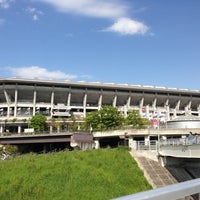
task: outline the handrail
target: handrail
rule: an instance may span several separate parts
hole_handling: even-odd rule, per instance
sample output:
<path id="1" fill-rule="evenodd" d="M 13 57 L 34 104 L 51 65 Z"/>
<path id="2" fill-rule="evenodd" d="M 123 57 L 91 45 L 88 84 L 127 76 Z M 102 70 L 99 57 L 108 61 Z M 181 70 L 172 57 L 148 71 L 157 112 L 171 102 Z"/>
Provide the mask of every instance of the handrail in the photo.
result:
<path id="1" fill-rule="evenodd" d="M 175 138 L 163 140 L 158 141 L 160 142 L 160 146 L 164 146 L 173 145 L 177 146 L 178 145 L 187 145 L 196 144 L 200 144 L 200 136 L 195 136 L 191 139 L 185 138 Z"/>
<path id="2" fill-rule="evenodd" d="M 199 194 L 200 192 L 200 178 L 196 179 L 174 184 L 159 188 L 154 189 L 125 196 L 113 199 L 114 200 L 162 200 L 175 200 L 181 198 L 187 197 L 194 194 Z"/>

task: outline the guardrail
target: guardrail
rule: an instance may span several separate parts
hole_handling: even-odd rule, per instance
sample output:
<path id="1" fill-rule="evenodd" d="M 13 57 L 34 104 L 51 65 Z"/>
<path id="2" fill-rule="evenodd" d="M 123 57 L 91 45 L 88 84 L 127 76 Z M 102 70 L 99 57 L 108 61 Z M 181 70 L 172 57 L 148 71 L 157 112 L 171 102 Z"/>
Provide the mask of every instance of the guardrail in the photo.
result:
<path id="1" fill-rule="evenodd" d="M 200 144 L 200 136 L 195 136 L 192 138 L 175 138 L 164 140 L 160 140 L 159 145 L 160 143 L 160 147 L 161 146 L 175 145 L 173 146 L 181 145 L 187 145 L 196 144 Z"/>
<path id="2" fill-rule="evenodd" d="M 197 199 L 200 200 L 200 178 L 196 179 L 174 184 L 159 188 L 146 191 L 134 194 L 121 197 L 113 199 L 114 200 L 176 200 L 182 198 L 183 198 L 186 200 L 193 199 L 190 195 L 198 194 L 197 195 Z"/>
<path id="3" fill-rule="evenodd" d="M 157 145 L 158 147 L 157 140 L 151 140 L 149 141 L 137 141 L 136 144 L 136 150 L 157 150 Z"/>

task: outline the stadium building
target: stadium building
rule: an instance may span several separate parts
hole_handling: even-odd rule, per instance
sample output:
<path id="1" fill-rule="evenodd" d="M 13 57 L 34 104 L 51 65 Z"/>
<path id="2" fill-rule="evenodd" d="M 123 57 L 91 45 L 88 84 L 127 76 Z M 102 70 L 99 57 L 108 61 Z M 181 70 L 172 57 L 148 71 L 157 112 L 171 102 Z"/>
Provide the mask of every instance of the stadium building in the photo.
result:
<path id="1" fill-rule="evenodd" d="M 126 117 L 129 110 L 138 110 L 143 118 L 147 118 L 151 120 L 159 117 L 161 122 L 165 122 L 174 119 L 179 116 L 184 115 L 191 115 L 200 116 L 200 90 L 194 90 L 173 88 L 153 86 L 142 85 L 122 84 L 78 81 L 80 82 L 62 81 L 47 81 L 36 79 L 30 80 L 13 78 L 11 79 L 0 79 L 0 132 L 10 131 L 23 132 L 28 125 L 27 121 L 33 116 L 40 114 L 47 116 L 47 119 L 58 118 L 69 118 L 73 115 L 76 119 L 81 121 L 86 115 L 86 113 L 99 109 L 103 105 L 111 105 L 118 108 Z"/>

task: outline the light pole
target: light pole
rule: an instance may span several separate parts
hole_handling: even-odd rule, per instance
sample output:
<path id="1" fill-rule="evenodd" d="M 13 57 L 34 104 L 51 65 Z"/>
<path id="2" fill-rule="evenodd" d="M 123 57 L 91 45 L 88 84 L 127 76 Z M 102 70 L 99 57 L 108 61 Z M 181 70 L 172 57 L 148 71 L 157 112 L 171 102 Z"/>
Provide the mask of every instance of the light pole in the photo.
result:
<path id="1" fill-rule="evenodd" d="M 158 141 L 158 145 L 157 150 L 159 154 L 160 146 L 160 122 L 159 117 L 158 115 L 157 122 L 157 133 Z"/>

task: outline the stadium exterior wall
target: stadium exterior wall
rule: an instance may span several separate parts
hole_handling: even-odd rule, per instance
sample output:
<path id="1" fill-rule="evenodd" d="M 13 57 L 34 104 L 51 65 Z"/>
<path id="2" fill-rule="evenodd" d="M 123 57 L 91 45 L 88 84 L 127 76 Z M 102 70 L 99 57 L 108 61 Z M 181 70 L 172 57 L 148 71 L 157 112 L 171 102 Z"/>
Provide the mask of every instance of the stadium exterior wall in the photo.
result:
<path id="1" fill-rule="evenodd" d="M 155 118 L 160 118 L 160 121 L 164 123 L 177 117 L 177 116 L 186 114 L 191 115 L 200 116 L 200 90 L 193 90 L 152 86 L 122 84 L 91 82 L 79 81 L 81 82 L 61 81 L 47 81 L 35 79 L 31 80 L 13 78 L 11 79 L 0 79 L 0 117 L 1 127 L 0 131 L 3 131 L 3 122 L 8 121 L 15 121 L 29 119 L 37 114 L 41 114 L 46 115 L 48 119 L 55 118 L 68 118 L 73 114 L 78 120 L 82 120 L 88 112 L 100 109 L 102 105 L 111 105 L 116 107 L 126 116 L 129 110 L 138 110 L 143 118 L 147 118 L 151 120 Z"/>

